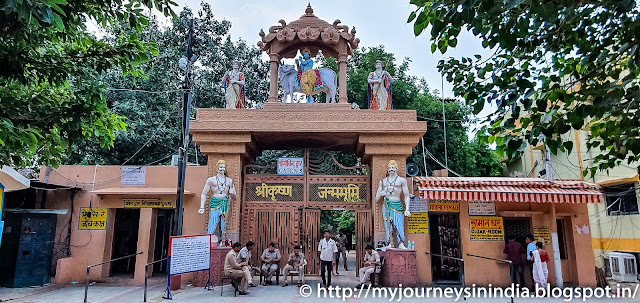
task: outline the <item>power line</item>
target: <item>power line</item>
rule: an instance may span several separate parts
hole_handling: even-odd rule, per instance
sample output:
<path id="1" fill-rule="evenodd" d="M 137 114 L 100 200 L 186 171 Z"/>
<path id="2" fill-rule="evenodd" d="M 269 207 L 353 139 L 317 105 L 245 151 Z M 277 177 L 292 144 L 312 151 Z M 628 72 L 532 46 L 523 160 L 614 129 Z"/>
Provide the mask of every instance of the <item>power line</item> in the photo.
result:
<path id="1" fill-rule="evenodd" d="M 427 154 L 432 160 L 450 172 L 459 177 L 463 177 L 463 176 L 454 171 L 447 167 L 438 160 L 430 153 L 428 149 L 425 148 L 425 150 Z"/>
<path id="2" fill-rule="evenodd" d="M 115 88 L 114 88 L 108 88 L 105 90 L 112 91 L 117 91 L 136 92 L 150 93 L 157 94 L 162 94 L 176 92 L 181 92 L 185 90 L 183 89 L 177 89 L 162 91 L 153 91 L 138 89 Z"/>

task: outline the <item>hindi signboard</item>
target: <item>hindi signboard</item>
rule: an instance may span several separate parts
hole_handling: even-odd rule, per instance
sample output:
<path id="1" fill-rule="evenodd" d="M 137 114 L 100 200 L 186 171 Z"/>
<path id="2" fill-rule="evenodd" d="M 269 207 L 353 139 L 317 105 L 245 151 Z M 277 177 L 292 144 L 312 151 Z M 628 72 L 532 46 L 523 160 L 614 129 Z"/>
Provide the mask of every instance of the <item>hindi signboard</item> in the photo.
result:
<path id="1" fill-rule="evenodd" d="M 408 221 L 408 234 L 429 234 L 429 229 L 428 212 L 411 212 L 411 216 L 407 217 Z"/>
<path id="2" fill-rule="evenodd" d="M 469 218 L 470 222 L 471 240 L 476 241 L 504 241 L 503 217 L 476 216 L 470 216 Z"/>
<path id="3" fill-rule="evenodd" d="M 95 208 L 81 207 L 80 210 L 79 226 L 78 227 L 79 230 L 105 230 L 107 222 L 107 216 L 108 208 Z"/>
<path id="4" fill-rule="evenodd" d="M 304 157 L 278 157 L 277 162 L 277 175 L 304 175 Z"/>
<path id="5" fill-rule="evenodd" d="M 146 166 L 123 166 L 121 174 L 121 185 L 145 185 L 146 171 Z"/>
<path id="6" fill-rule="evenodd" d="M 496 215 L 496 211 L 495 202 L 485 201 L 470 201 L 469 204 L 469 215 L 472 216 L 494 216 Z"/>
<path id="7" fill-rule="evenodd" d="M 541 238 L 543 240 L 543 244 L 546 245 L 551 243 L 550 236 L 550 231 L 548 226 L 534 226 L 534 242 L 538 242 Z"/>
<path id="8" fill-rule="evenodd" d="M 409 210 L 411 213 L 418 212 L 428 212 L 429 210 L 427 200 L 423 199 L 424 198 L 417 196 L 415 196 L 410 198 Z"/>
<path id="9" fill-rule="evenodd" d="M 429 212 L 459 212 L 459 207 L 460 209 L 459 203 L 458 201 L 436 200 L 432 200 L 428 202 L 428 206 Z"/>
<path id="10" fill-rule="evenodd" d="M 209 269 L 210 265 L 210 255 L 211 235 L 193 235 L 189 236 L 170 236 L 169 249 L 170 266 L 169 275 L 175 275 L 202 270 Z"/>
<path id="11" fill-rule="evenodd" d="M 170 200 L 148 199 L 123 199 L 124 208 L 175 208 L 174 200 Z"/>

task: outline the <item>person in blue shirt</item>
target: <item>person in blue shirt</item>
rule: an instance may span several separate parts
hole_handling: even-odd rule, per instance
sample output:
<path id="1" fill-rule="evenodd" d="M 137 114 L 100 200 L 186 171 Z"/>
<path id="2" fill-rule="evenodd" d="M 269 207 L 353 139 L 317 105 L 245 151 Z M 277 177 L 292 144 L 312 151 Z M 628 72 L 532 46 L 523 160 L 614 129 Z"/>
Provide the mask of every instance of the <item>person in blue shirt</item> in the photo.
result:
<path id="1" fill-rule="evenodd" d="M 526 252 L 527 262 L 530 273 L 530 275 L 533 282 L 533 263 L 530 259 L 533 253 L 533 251 L 537 250 L 536 244 L 535 244 L 533 235 L 530 234 L 526 236 L 525 242 L 527 243 Z"/>

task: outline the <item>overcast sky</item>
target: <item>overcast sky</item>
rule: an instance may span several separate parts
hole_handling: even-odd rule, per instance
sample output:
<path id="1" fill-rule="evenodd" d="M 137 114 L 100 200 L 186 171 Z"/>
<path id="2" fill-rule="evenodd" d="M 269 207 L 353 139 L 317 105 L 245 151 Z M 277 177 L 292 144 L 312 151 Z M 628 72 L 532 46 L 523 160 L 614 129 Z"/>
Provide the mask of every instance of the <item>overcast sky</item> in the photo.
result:
<path id="1" fill-rule="evenodd" d="M 356 35 L 361 41 L 359 45 L 366 47 L 384 45 L 387 51 L 394 53 L 399 63 L 404 57 L 408 57 L 412 60 L 410 74 L 426 78 L 431 88 L 441 90 L 442 81 L 437 69 L 437 62 L 444 57 L 439 53 L 431 54 L 428 29 L 419 37 L 414 37 L 412 24 L 407 24 L 406 20 L 410 13 L 415 7 L 409 4 L 409 0 L 371 0 L 367 1 L 343 0 L 310 1 L 316 16 L 330 23 L 339 18 L 344 25 L 355 26 L 357 31 Z M 224 0 L 204 0 L 211 4 L 216 18 L 220 20 L 225 19 L 232 22 L 231 32 L 232 40 L 242 38 L 251 45 L 256 45 L 260 38 L 258 34 L 261 28 L 267 32 L 269 27 L 277 24 L 278 19 L 283 19 L 288 22 L 294 21 L 303 15 L 308 2 L 304 1 L 282 0 L 238 0 L 234 1 Z M 484 56 L 488 53 L 482 49 L 481 42 L 470 34 L 464 32 L 459 39 L 457 48 L 448 50 L 446 57 L 472 56 L 478 52 Z M 176 0 L 180 6 L 188 6 L 196 11 L 200 6 L 200 0 Z M 445 80 L 444 87 L 444 97 L 453 97 L 450 85 Z"/>

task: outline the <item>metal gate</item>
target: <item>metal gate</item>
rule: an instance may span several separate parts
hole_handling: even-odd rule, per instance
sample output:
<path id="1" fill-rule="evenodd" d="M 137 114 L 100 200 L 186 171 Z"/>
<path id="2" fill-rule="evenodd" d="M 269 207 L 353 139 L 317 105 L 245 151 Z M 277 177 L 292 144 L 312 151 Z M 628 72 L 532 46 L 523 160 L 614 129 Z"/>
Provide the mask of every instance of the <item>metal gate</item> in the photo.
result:
<path id="1" fill-rule="evenodd" d="M 349 167 L 341 165 L 332 154 L 324 151 L 316 151 L 304 150 L 305 174 L 300 176 L 275 175 L 276 167 L 268 166 L 245 165 L 243 178 L 244 182 L 242 197 L 241 240 L 244 243 L 250 240 L 257 244 L 252 259 L 253 264 L 259 264 L 259 257 L 270 242 L 275 242 L 282 255 L 281 267 L 285 265 L 287 256 L 293 251 L 293 245 L 301 245 L 308 263 L 306 270 L 306 274 L 318 274 L 319 270 L 317 251 L 318 244 L 322 236 L 320 228 L 320 215 L 322 210 L 354 210 L 356 214 L 356 246 L 357 270 L 361 265 L 365 246 L 372 243 L 373 227 L 371 211 L 371 184 L 368 166 L 357 166 Z"/>

